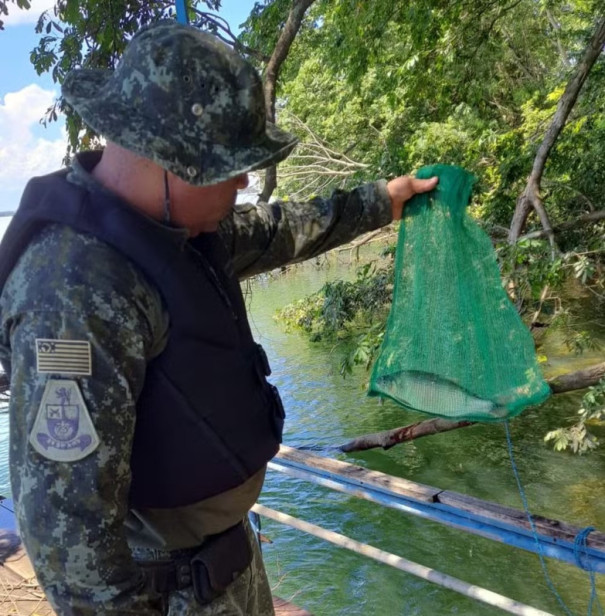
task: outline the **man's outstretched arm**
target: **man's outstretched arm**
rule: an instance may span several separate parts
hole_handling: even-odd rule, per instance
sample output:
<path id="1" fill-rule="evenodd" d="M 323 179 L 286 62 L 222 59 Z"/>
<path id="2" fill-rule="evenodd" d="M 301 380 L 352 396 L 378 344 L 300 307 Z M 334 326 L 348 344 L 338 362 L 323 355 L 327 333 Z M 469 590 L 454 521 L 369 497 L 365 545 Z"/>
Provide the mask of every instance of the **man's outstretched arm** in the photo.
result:
<path id="1" fill-rule="evenodd" d="M 248 204 L 235 206 L 232 215 L 221 224 L 220 231 L 232 256 L 235 270 L 239 277 L 243 278 L 284 265 L 305 260 L 349 242 L 362 234 L 389 224 L 392 220 L 401 218 L 404 203 L 415 194 L 431 190 L 437 183 L 436 179 L 418 180 L 405 175 L 388 182 L 384 180 L 363 185 L 349 192 L 336 190 L 330 198 L 317 197 L 307 202 L 299 202 L 286 200 L 256 205 Z"/>

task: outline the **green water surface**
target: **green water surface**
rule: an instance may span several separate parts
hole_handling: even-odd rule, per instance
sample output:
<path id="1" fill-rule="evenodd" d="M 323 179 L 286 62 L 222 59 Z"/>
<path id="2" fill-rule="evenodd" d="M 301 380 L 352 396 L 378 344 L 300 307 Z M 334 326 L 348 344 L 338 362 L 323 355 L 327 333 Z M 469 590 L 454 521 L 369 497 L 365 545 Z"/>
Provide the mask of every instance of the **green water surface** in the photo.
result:
<path id="1" fill-rule="evenodd" d="M 342 254 L 341 263 L 322 270 L 310 264 L 280 276 L 258 280 L 247 287 L 253 333 L 266 349 L 273 368 L 272 380 L 280 389 L 288 415 L 284 443 L 291 446 L 334 446 L 360 435 L 405 425 L 426 417 L 404 411 L 393 403 L 366 398 L 364 385 L 369 375 L 362 370 L 344 380 L 338 372 L 344 350 L 310 342 L 298 334 L 289 334 L 273 319 L 276 309 L 319 288 L 324 281 L 353 271 Z M 390 552 L 554 614 L 565 613 L 549 589 L 536 555 L 389 509 L 271 471 L 259 502 Z M 485 616 L 505 613 L 266 519 L 263 531 L 274 543 L 264 545 L 264 557 L 276 594 L 294 601 L 317 616 L 344 615 L 436 615 L 454 614 Z M 540 408 L 528 410 L 511 422 L 514 454 L 532 512 L 582 526 L 591 525 L 605 531 L 605 446 L 586 457 L 555 452 L 543 443 L 544 433 L 561 425 L 577 411 L 582 393 L 555 396 Z M 339 459 L 443 489 L 448 489 L 519 508 L 521 504 L 507 449 L 503 425 L 480 425 L 426 438 L 385 451 L 377 450 L 352 454 L 335 454 Z M 559 593 L 573 614 L 586 614 L 590 589 L 588 574 L 574 567 L 548 559 L 548 571 Z M 602 361 L 602 353 L 592 353 L 579 358 L 554 358 L 546 371 L 567 371 Z M 598 575 L 600 601 L 605 602 L 605 576 Z"/>

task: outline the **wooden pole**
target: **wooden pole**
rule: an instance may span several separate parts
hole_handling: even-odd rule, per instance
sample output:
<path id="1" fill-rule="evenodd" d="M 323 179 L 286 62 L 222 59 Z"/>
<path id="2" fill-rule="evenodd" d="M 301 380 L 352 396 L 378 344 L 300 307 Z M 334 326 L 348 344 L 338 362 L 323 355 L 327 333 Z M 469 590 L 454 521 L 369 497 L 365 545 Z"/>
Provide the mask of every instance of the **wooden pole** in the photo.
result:
<path id="1" fill-rule="evenodd" d="M 320 538 L 364 556 L 385 564 L 445 588 L 452 590 L 470 598 L 500 609 L 506 612 L 522 616 L 554 616 L 549 613 L 518 602 L 509 598 L 486 589 L 463 581 L 443 573 L 393 554 L 357 541 L 346 536 L 326 529 L 256 503 L 252 509 L 256 513 Z"/>

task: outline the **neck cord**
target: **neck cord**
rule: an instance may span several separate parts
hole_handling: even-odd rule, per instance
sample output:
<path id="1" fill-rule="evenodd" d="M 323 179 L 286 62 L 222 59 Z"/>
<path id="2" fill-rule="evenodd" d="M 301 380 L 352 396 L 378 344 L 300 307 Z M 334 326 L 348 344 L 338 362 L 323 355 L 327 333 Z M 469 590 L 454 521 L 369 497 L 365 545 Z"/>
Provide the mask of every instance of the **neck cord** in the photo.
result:
<path id="1" fill-rule="evenodd" d="M 166 170 L 164 170 L 164 224 L 170 224 L 171 220 L 170 209 L 170 196 L 168 178 L 168 174 Z"/>

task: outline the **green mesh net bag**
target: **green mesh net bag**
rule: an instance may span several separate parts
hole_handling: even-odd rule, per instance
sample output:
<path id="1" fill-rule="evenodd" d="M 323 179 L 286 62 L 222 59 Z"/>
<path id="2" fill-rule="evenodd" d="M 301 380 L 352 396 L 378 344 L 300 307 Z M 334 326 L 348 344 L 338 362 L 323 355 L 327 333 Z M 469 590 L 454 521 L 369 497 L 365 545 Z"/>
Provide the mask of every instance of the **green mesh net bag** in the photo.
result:
<path id="1" fill-rule="evenodd" d="M 527 406 L 542 403 L 550 394 L 550 389 L 544 380 L 536 360 L 533 340 L 502 287 L 499 269 L 490 239 L 468 215 L 466 211 L 475 178 L 463 169 L 444 165 L 421 168 L 416 177 L 425 179 L 437 175 L 440 182 L 434 191 L 414 197 L 405 207 L 397 245 L 394 295 L 384 340 L 371 375 L 369 395 L 388 397 L 407 408 L 457 420 L 500 421 L 518 414 Z"/>

